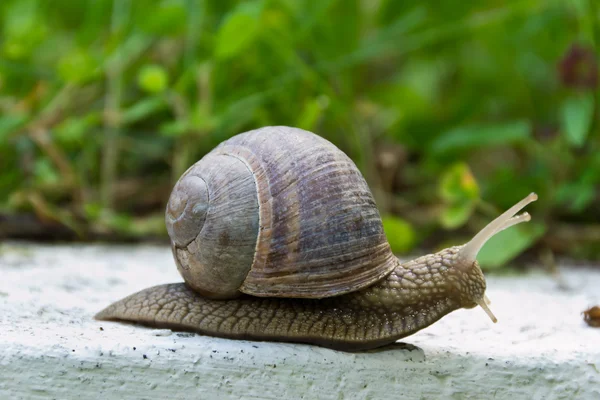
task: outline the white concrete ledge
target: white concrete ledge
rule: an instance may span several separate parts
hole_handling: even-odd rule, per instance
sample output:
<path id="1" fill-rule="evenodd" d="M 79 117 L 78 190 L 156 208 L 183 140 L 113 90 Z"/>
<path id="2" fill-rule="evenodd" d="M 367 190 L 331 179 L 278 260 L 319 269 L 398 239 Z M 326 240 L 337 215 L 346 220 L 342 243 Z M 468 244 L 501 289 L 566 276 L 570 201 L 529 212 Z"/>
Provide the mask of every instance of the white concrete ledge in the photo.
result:
<path id="1" fill-rule="evenodd" d="M 493 325 L 481 309 L 456 311 L 430 327 L 404 340 L 405 344 L 399 344 L 371 352 L 351 354 L 311 346 L 227 340 L 116 323 L 94 321 L 92 315 L 111 302 L 148 286 L 180 280 L 168 249 L 163 247 L 43 246 L 4 242 L 0 247 L 0 399 L 76 399 L 99 398 L 110 399 L 175 398 L 312 399 L 454 398 L 463 399 L 600 399 L 600 330 L 586 326 L 580 314 L 587 306 L 600 303 L 600 272 L 582 269 L 563 270 L 569 290 L 561 290 L 549 276 L 536 274 L 525 277 L 492 277 L 488 279 L 488 293 L 499 322 Z"/>

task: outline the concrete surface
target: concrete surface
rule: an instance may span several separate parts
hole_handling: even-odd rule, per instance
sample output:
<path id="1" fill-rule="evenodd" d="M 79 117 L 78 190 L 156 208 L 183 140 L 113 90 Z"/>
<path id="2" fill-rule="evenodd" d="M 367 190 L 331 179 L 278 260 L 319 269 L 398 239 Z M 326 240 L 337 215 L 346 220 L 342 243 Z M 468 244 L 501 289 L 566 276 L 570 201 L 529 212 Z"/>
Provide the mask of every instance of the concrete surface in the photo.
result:
<path id="1" fill-rule="evenodd" d="M 180 280 L 167 247 L 57 246 L 4 243 L 0 247 L 0 399 L 80 399 L 84 398 L 123 399 L 218 399 L 232 398 L 255 399 L 391 399 L 395 398 L 428 399 L 600 399 L 600 331 L 584 324 L 580 312 L 594 304 L 600 304 L 600 272 L 577 268 L 562 271 L 569 290 L 561 290 L 551 277 L 538 273 L 523 277 L 489 277 L 488 296 L 499 322 L 493 325 L 481 309 L 461 310 L 395 345 L 376 351 L 354 354 L 303 345 L 227 340 L 124 324 L 94 321 L 92 315 L 111 302 L 147 286 Z"/>

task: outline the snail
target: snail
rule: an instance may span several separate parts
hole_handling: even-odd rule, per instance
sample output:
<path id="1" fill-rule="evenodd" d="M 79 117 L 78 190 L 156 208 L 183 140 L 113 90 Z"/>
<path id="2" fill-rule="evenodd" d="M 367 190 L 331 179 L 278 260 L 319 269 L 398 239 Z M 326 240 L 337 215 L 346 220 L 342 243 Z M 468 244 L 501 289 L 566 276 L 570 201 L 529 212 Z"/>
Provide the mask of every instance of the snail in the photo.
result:
<path id="1" fill-rule="evenodd" d="M 404 262 L 394 256 L 387 241 L 375 202 L 364 178 L 348 156 L 328 141 L 310 132 L 291 127 L 265 127 L 235 136 L 223 142 L 186 171 L 175 185 L 166 208 L 165 220 L 176 265 L 185 282 L 155 286 L 133 294 L 107 307 L 96 315 L 96 319 L 135 322 L 150 326 L 196 332 L 205 335 L 236 339 L 306 343 L 346 351 L 366 350 L 392 343 L 430 325 L 454 310 L 479 306 L 496 322 L 485 293 L 486 281 L 475 257 L 486 241 L 500 231 L 530 219 L 529 213 L 515 214 L 538 197 L 531 193 L 484 228 L 467 243 Z"/>

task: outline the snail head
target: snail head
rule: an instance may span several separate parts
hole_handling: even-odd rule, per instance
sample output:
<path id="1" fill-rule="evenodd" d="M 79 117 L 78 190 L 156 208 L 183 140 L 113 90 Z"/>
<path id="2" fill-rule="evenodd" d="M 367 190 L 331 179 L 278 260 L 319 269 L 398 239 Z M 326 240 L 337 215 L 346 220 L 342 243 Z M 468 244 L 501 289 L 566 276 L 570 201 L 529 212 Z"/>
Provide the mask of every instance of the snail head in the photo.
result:
<path id="1" fill-rule="evenodd" d="M 460 294 L 461 305 L 465 308 L 472 308 L 478 305 L 486 312 L 493 322 L 497 322 L 496 318 L 489 308 L 490 301 L 485 294 L 485 280 L 479 264 L 476 259 L 477 255 L 486 242 L 496 234 L 510 227 L 520 223 L 529 221 L 532 217 L 526 212 L 516 215 L 521 209 L 538 198 L 535 193 L 531 193 L 487 225 L 479 232 L 467 243 L 457 248 L 457 251 L 453 252 L 451 262 L 453 270 L 456 272 L 454 282 Z"/>

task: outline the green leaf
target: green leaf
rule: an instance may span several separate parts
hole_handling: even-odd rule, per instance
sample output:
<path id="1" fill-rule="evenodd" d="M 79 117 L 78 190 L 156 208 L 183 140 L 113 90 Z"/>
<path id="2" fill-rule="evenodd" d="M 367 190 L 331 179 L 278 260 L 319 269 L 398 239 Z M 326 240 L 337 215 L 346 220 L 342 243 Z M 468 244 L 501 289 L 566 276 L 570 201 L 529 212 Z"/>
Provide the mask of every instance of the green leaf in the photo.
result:
<path id="1" fill-rule="evenodd" d="M 416 235 L 414 229 L 410 223 L 400 218 L 393 216 L 387 216 L 382 218 L 383 225 L 385 233 L 393 253 L 405 253 L 411 250 L 415 246 Z"/>
<path id="2" fill-rule="evenodd" d="M 595 199 L 596 191 L 595 185 L 588 185 L 577 182 L 567 182 L 556 190 L 556 198 L 563 203 L 567 203 L 568 208 L 573 212 L 580 213 Z"/>
<path id="3" fill-rule="evenodd" d="M 475 208 L 475 202 L 464 202 L 462 203 L 452 204 L 445 207 L 442 212 L 440 216 L 440 222 L 444 228 L 449 229 L 453 229 L 457 228 L 461 226 L 468 220 L 472 213 Z"/>
<path id="4" fill-rule="evenodd" d="M 439 191 L 442 198 L 443 199 L 448 202 L 460 202 L 464 200 L 473 200 L 479 198 L 479 187 L 469 167 L 466 163 L 460 162 L 452 165 L 441 175 L 439 186 Z"/>
<path id="5" fill-rule="evenodd" d="M 191 125 L 189 121 L 180 119 L 180 120 L 171 121 L 163 123 L 159 128 L 161 135 L 167 137 L 177 137 L 183 135 L 190 130 Z"/>
<path id="6" fill-rule="evenodd" d="M 477 259 L 482 267 L 489 269 L 499 268 L 532 246 L 542 237 L 546 230 L 546 225 L 539 223 L 530 222 L 526 224 L 521 225 L 507 229 L 497 234 L 487 242 L 478 254 Z"/>
<path id="7" fill-rule="evenodd" d="M 99 75 L 100 71 L 98 60 L 97 60 L 85 50 L 78 49 L 64 55 L 59 61 L 57 68 L 58 73 L 62 79 L 66 82 L 78 84 L 83 84 L 93 79 Z"/>
<path id="8" fill-rule="evenodd" d="M 15 130 L 24 125 L 28 118 L 24 115 L 12 114 L 14 115 L 5 115 L 0 118 L 0 142 L 4 142 L 7 136 Z"/>
<path id="9" fill-rule="evenodd" d="M 438 189 L 440 196 L 445 201 L 445 206 L 440 216 L 440 222 L 446 229 L 452 229 L 460 226 L 466 222 L 471 215 L 480 196 L 480 192 L 479 187 L 467 164 L 460 162 L 454 164 L 447 169 L 442 175 L 439 182 Z"/>
<path id="10" fill-rule="evenodd" d="M 37 0 L 23 0 L 21 1 L 14 1 L 6 7 L 2 16 L 0 26 L 4 25 L 2 30 L 3 36 L 2 45 L 4 54 L 10 59 L 16 60 L 25 58 L 35 51 L 35 50 L 44 40 L 48 34 L 49 29 L 44 19 Z"/>
<path id="11" fill-rule="evenodd" d="M 558 203 L 566 206 L 571 212 L 580 213 L 593 203 L 596 197 L 597 188 L 600 183 L 600 154 L 595 154 L 587 158 L 584 163 L 580 166 L 577 178 L 573 180 L 564 182 L 558 187 L 555 193 L 555 199 Z"/>
<path id="12" fill-rule="evenodd" d="M 580 147 L 584 145 L 591 126 L 594 107 L 594 96 L 592 91 L 573 97 L 567 99 L 564 103 L 561 110 L 562 126 L 562 130 L 568 143 L 574 147 Z"/>
<path id="13" fill-rule="evenodd" d="M 46 158 L 39 158 L 34 163 L 34 174 L 36 182 L 43 184 L 52 184 L 56 183 L 60 181 L 60 176 L 50 161 Z"/>
<path id="14" fill-rule="evenodd" d="M 295 125 L 296 127 L 310 131 L 314 130 L 315 127 L 323 113 L 328 107 L 330 102 L 328 97 L 325 95 L 320 95 L 315 98 L 309 99 L 306 101 L 304 106 L 301 112 Z"/>
<path id="15" fill-rule="evenodd" d="M 168 75 L 166 71 L 162 66 L 158 65 L 147 65 L 142 67 L 138 74 L 137 80 L 139 87 L 149 93 L 155 94 L 160 93 L 166 90 L 168 86 Z"/>
<path id="16" fill-rule="evenodd" d="M 440 135 L 431 143 L 431 150 L 434 154 L 438 154 L 484 147 L 521 143 L 525 141 L 530 137 L 531 131 L 530 123 L 526 121 L 513 121 L 515 122 L 501 123 L 490 125 L 474 125 L 455 128 Z"/>
<path id="17" fill-rule="evenodd" d="M 64 121 L 57 125 L 53 132 L 54 136 L 59 143 L 66 148 L 76 147 L 83 145 L 85 142 L 86 136 L 92 132 L 94 128 L 100 125 L 101 121 L 100 116 L 96 113 L 91 113 L 84 117 L 71 117 L 64 120 Z"/>
<path id="18" fill-rule="evenodd" d="M 160 97 L 152 97 L 144 99 L 134 104 L 130 107 L 125 110 L 122 115 L 122 122 L 125 124 L 131 124 L 149 117 L 153 114 L 157 112 L 166 107 L 167 103 L 163 98 L 159 96 Z"/>
<path id="19" fill-rule="evenodd" d="M 101 217 L 102 211 L 102 206 L 100 203 L 96 202 L 88 202 L 90 203 L 85 203 L 83 209 L 84 209 L 84 213 L 85 215 L 88 220 L 94 221 Z"/>
<path id="20" fill-rule="evenodd" d="M 157 4 L 153 3 L 151 7 L 147 8 L 152 11 L 146 13 L 142 13 L 140 16 L 136 16 L 140 27 L 145 32 L 153 35 L 162 36 L 173 36 L 185 32 L 186 24 L 188 17 L 186 14 L 186 9 L 183 2 L 171 0 L 163 0 Z"/>
<path id="21" fill-rule="evenodd" d="M 224 59 L 232 57 L 238 54 L 250 45 L 256 38 L 258 34 L 260 25 L 260 17 L 263 5 L 263 1 L 253 1 L 239 4 L 225 19 L 218 31 L 216 42 L 216 57 L 220 59 Z"/>
<path id="22" fill-rule="evenodd" d="M 190 123 L 194 130 L 199 131 L 211 131 L 218 123 L 218 118 L 210 113 L 208 113 L 199 107 L 195 107 L 191 114 Z"/>
<path id="23" fill-rule="evenodd" d="M 257 93 L 243 98 L 229 104 L 227 108 L 217 119 L 219 123 L 219 129 L 226 132 L 233 132 L 237 130 L 242 126 L 250 121 L 251 121 L 260 105 L 262 105 L 266 98 L 265 93 Z"/>

